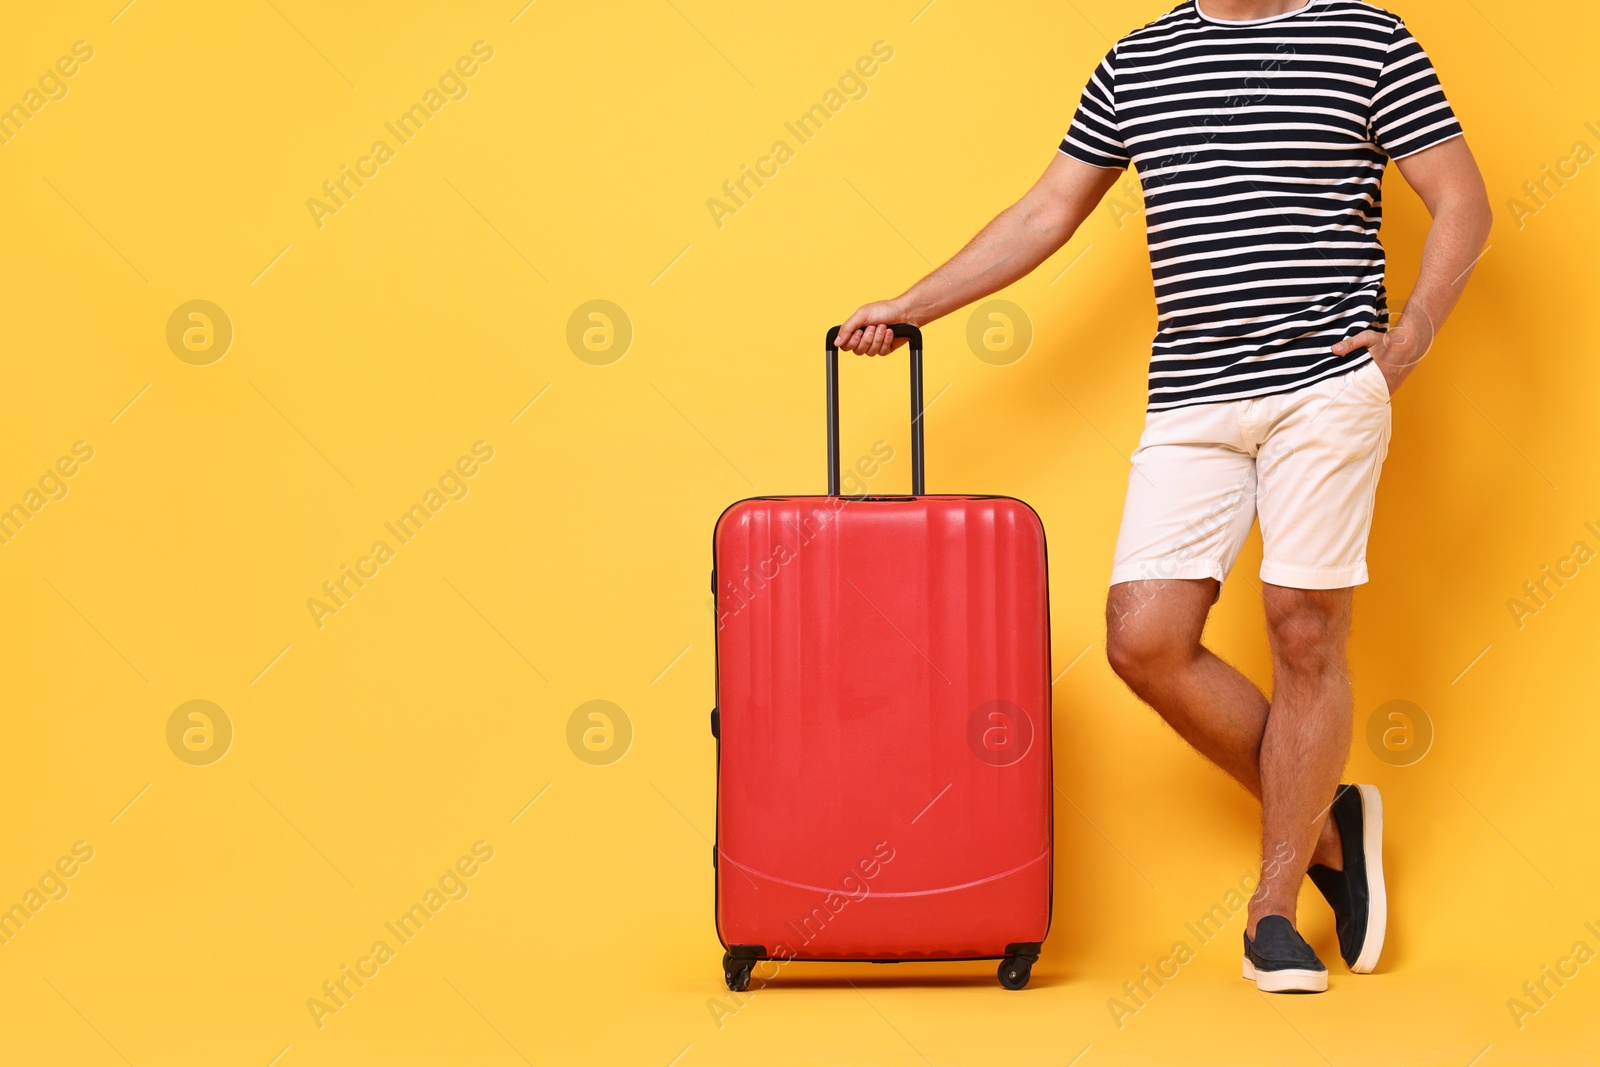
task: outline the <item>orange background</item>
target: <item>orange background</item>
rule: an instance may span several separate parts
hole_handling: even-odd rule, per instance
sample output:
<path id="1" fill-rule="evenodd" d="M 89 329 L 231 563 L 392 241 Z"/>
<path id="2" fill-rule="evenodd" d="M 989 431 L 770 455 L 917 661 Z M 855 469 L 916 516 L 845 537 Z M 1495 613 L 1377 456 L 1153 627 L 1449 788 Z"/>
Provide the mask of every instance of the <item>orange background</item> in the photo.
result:
<path id="1" fill-rule="evenodd" d="M 821 335 L 860 302 L 900 291 L 1023 191 L 1050 159 L 1088 73 L 1112 40 L 1164 10 L 1146 2 L 747 5 L 698 0 L 317 5 L 297 0 L 222 5 L 112 0 L 14 9 L 0 38 L 0 103 L 20 101 L 78 40 L 94 52 L 0 147 L 7 376 L 0 398 L 0 507 L 20 502 L 79 440 L 94 450 L 0 546 L 5 734 L 0 756 L 0 907 L 50 893 L 0 949 L 4 1061 L 87 1064 L 718 1063 L 1535 1063 L 1595 1059 L 1600 972 L 1588 965 L 1519 1026 L 1506 1003 L 1600 927 L 1594 648 L 1600 581 L 1585 564 L 1520 625 L 1507 603 L 1600 526 L 1592 426 L 1599 381 L 1590 320 L 1600 175 L 1583 166 L 1530 215 L 1523 185 L 1600 136 L 1593 5 L 1409 0 L 1400 11 L 1434 57 L 1489 181 L 1498 223 L 1464 304 L 1400 396 L 1353 646 L 1358 731 L 1349 777 L 1379 783 L 1387 797 L 1393 928 L 1381 972 L 1354 978 L 1335 963 L 1329 996 L 1265 1000 L 1237 977 L 1239 918 L 1119 1029 L 1107 1004 L 1254 867 L 1254 807 L 1128 694 L 1104 664 L 1102 605 L 1155 320 L 1140 218 L 1103 206 L 1059 255 L 1006 293 L 1032 324 L 1031 348 L 1005 366 L 977 358 L 964 311 L 929 328 L 929 489 L 1014 494 L 1038 508 L 1051 541 L 1056 707 L 1056 925 L 1027 992 L 1001 991 L 988 964 L 792 968 L 728 1017 L 712 920 L 711 524 L 734 498 L 822 489 Z M 900 360 L 844 368 L 846 460 L 885 438 L 897 451 L 873 485 L 900 490 L 908 478 Z M 707 204 L 881 40 L 894 54 L 736 213 L 717 222 Z M 321 225 L 308 206 L 481 41 L 493 50 Z M 1209 639 L 1260 682 L 1268 682 L 1253 546 L 1226 587 Z M 441 906 L 321 1027 L 308 1004 L 433 888 Z M 1397 767 L 1364 742 L 1367 720 L 1393 699 L 1416 704 L 1434 736 L 1420 761 Z M 1392 174 L 1386 238 L 1397 307 L 1415 273 L 1427 218 Z M 596 698 L 621 708 L 632 737 L 614 763 L 585 762 L 567 739 L 573 710 Z M 593 299 L 619 306 L 633 334 L 625 352 L 569 346 L 568 319 Z M 434 487 L 442 506 L 371 575 L 370 546 Z M 198 336 L 168 344 L 173 312 L 196 299 L 222 309 L 232 342 Z M 348 566 L 369 569 L 319 628 L 307 603 Z M 174 710 L 197 699 L 221 709 L 190 741 Z M 1332 920 L 1308 897 L 1307 934 L 1334 961 Z M 470 478 L 440 483 L 480 440 L 494 451 Z M 94 855 L 57 882 L 46 873 L 81 840 Z M 494 852 L 470 877 L 449 875 L 478 841 Z"/>

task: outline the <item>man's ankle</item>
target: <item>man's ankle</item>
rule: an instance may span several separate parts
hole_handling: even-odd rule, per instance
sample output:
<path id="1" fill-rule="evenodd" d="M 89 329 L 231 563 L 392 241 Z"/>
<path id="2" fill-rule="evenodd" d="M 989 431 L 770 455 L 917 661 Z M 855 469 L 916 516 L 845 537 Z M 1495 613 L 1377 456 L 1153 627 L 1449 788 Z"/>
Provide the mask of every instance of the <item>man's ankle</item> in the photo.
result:
<path id="1" fill-rule="evenodd" d="M 1255 939 L 1259 922 L 1271 915 L 1278 915 L 1288 920 L 1291 925 L 1297 927 L 1294 909 L 1271 905 L 1263 905 L 1260 911 L 1249 914 L 1245 933 L 1252 941 Z"/>
<path id="2" fill-rule="evenodd" d="M 1326 821 L 1311 860 L 1311 864 L 1324 866 L 1334 870 L 1343 870 L 1343 845 L 1341 835 L 1335 822 L 1330 816 Z"/>

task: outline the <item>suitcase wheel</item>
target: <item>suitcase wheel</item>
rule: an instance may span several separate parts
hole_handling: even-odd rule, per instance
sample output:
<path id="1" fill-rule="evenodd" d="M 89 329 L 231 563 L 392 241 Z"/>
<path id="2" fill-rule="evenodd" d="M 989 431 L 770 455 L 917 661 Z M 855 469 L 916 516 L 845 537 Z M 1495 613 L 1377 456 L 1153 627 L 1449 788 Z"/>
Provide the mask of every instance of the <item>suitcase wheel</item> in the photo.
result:
<path id="1" fill-rule="evenodd" d="M 726 984 L 732 992 L 745 992 L 749 986 L 754 966 L 756 961 L 748 959 L 734 960 L 730 953 L 724 953 L 723 964 Z"/>
<path id="2" fill-rule="evenodd" d="M 998 975 L 1001 986 L 1009 990 L 1022 990 L 1028 983 L 1031 976 L 1031 960 L 1020 956 L 1008 956 L 1001 963 L 998 969 Z"/>

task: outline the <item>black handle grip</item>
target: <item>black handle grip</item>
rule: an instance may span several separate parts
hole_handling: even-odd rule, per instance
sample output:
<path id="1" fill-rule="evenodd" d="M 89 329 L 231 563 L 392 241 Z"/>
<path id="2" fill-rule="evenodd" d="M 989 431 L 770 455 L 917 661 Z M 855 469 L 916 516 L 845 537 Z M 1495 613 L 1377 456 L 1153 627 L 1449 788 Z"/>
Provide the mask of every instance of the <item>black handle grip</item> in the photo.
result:
<path id="1" fill-rule="evenodd" d="M 924 445 L 923 436 L 923 339 L 919 328 L 906 322 L 890 326 L 895 337 L 909 339 L 912 467 L 912 495 L 925 495 Z M 837 340 L 840 327 L 836 325 L 827 331 L 825 360 L 827 405 L 828 496 L 840 495 L 839 443 L 838 351 Z"/>

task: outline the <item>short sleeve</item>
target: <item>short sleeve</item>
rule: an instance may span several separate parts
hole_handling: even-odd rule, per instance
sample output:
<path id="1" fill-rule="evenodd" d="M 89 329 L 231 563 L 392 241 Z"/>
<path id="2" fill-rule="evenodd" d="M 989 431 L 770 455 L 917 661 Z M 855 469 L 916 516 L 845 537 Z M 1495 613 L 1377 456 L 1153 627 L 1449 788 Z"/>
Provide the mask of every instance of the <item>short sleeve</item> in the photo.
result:
<path id="1" fill-rule="evenodd" d="M 1433 65 L 1419 43 L 1403 23 L 1397 23 L 1384 64 L 1377 81 L 1372 107 L 1371 136 L 1374 143 L 1393 159 L 1400 159 L 1461 135 L 1463 131 L 1445 95 Z"/>
<path id="2" fill-rule="evenodd" d="M 1082 94 L 1078 108 L 1068 133 L 1061 143 L 1060 151 L 1075 159 L 1095 167 L 1121 170 L 1129 164 L 1130 157 L 1122 139 L 1116 115 L 1114 71 L 1115 51 L 1114 47 L 1092 74 Z"/>

